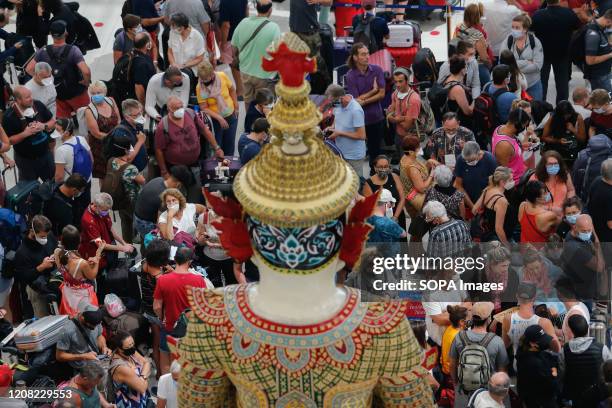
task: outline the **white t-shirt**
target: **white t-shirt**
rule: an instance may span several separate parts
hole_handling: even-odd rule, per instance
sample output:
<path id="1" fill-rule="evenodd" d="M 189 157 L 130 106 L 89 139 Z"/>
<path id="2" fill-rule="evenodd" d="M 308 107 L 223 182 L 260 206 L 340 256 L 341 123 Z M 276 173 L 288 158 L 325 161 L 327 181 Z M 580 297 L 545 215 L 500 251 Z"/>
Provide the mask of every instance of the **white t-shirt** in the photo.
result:
<path id="1" fill-rule="evenodd" d="M 34 100 L 38 100 L 42 103 L 50 110 L 54 117 L 56 116 L 56 102 L 57 92 L 55 86 L 53 85 L 46 86 L 38 84 L 32 79 L 26 83 L 25 86 L 27 88 L 32 92 L 32 96 Z"/>
<path id="2" fill-rule="evenodd" d="M 567 342 L 574 337 L 572 332 L 568 325 L 568 321 L 570 316 L 577 314 L 581 315 L 585 318 L 587 322 L 590 322 L 590 314 L 588 309 L 584 303 L 580 302 L 573 306 L 566 312 L 562 325 L 562 334 L 563 332 L 565 342 Z"/>
<path id="3" fill-rule="evenodd" d="M 195 236 L 196 232 L 196 226 L 195 222 L 196 208 L 195 204 L 188 203 L 183 210 L 181 220 L 174 218 L 172 219 L 173 227 L 177 228 L 177 232 L 184 232 L 191 235 Z M 167 218 L 168 214 L 166 210 L 160 214 L 158 221 L 160 223 L 167 224 Z"/>
<path id="4" fill-rule="evenodd" d="M 431 316 L 442 314 L 447 311 L 447 306 L 454 306 L 462 303 L 459 301 L 423 301 L 422 304 L 427 317 L 425 319 L 427 332 L 430 338 L 441 347 L 443 334 L 447 326 L 440 326 L 432 321 Z"/>
<path id="5" fill-rule="evenodd" d="M 192 28 L 188 37 L 184 41 L 181 36 L 181 35 L 171 31 L 168 44 L 173 53 L 176 65 L 182 65 L 196 57 L 203 54 L 206 56 L 206 50 L 203 36 L 196 30 Z M 197 75 L 197 66 L 191 68 L 195 75 Z"/>
<path id="6" fill-rule="evenodd" d="M 169 373 L 163 375 L 159 378 L 157 396 L 162 399 L 166 400 L 166 408 L 178 408 L 177 399 L 177 391 L 178 387 L 171 374 Z"/>
<path id="7" fill-rule="evenodd" d="M 76 145 L 77 141 L 76 139 L 77 137 L 80 143 L 87 151 L 91 151 L 86 139 L 81 136 L 74 136 L 69 139 L 65 141 L 60 145 L 56 148 L 55 153 L 54 160 L 56 164 L 64 164 L 64 181 L 72 174 L 74 159 L 74 149 L 71 145 Z"/>
<path id="8" fill-rule="evenodd" d="M 495 400 L 490 396 L 489 391 L 483 391 L 478 394 L 475 399 L 474 404 L 474 408 L 504 408 L 504 403 L 501 404 Z"/>

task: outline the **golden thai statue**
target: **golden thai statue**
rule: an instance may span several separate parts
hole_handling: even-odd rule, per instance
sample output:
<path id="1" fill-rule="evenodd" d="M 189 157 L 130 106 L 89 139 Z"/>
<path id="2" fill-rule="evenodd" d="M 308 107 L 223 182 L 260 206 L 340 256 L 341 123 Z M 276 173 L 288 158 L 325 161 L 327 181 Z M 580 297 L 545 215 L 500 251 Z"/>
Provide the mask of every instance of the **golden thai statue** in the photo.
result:
<path id="1" fill-rule="evenodd" d="M 432 392 L 426 380 L 427 373 L 421 366 L 422 352 L 405 317 L 407 305 L 401 301 L 362 304 L 358 290 L 335 284 L 335 274 L 345 265 L 352 266 L 358 259 L 370 228 L 364 221 L 372 212 L 376 197 L 357 202 L 347 216 L 347 209 L 355 199 L 359 183 L 357 175 L 342 159 L 332 153 L 317 136 L 320 114 L 308 97 L 311 86 L 303 79 L 316 68 L 306 45 L 295 34 L 287 33 L 269 52 L 271 58 L 263 61 L 264 70 L 279 72 L 281 80 L 275 88 L 279 99 L 270 115 L 272 141 L 238 173 L 232 187 L 237 201 L 206 194 L 209 203 L 221 218 L 216 224 L 222 245 L 236 261 L 252 260 L 259 268 L 260 282 L 210 290 L 193 288 L 189 290 L 191 310 L 187 333 L 178 346 L 182 370 L 178 397 L 180 407 L 306 408 L 433 407 Z"/>

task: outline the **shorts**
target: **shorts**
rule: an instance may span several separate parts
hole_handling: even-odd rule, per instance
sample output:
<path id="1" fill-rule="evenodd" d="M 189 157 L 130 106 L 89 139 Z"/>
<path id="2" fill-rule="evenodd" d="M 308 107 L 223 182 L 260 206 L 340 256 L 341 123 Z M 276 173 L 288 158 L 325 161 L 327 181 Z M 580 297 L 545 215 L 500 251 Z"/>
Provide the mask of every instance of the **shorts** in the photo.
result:
<path id="1" fill-rule="evenodd" d="M 167 336 L 169 333 L 164 327 L 160 327 L 160 350 L 161 352 L 170 353 L 170 351 L 167 340 Z"/>

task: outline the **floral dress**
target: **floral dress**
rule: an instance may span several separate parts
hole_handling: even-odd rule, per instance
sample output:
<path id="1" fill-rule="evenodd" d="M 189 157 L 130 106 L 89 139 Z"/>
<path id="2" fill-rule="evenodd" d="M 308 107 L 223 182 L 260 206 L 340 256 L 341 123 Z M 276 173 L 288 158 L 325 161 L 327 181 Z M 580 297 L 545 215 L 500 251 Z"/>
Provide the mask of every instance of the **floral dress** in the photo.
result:
<path id="1" fill-rule="evenodd" d="M 109 383 L 108 402 L 115 404 L 117 408 L 146 408 L 151 396 L 148 390 L 144 393 L 139 393 L 132 389 L 127 384 L 116 382 L 113 377 L 115 370 L 120 366 L 129 364 L 128 362 L 119 358 L 115 358 L 110 362 L 109 373 Z M 142 367 L 137 364 L 134 368 L 137 376 L 140 376 L 142 372 Z"/>
<path id="2" fill-rule="evenodd" d="M 122 179 L 125 191 L 128 197 L 131 206 L 133 206 L 140 190 L 140 187 L 138 183 L 136 183 L 135 178 L 140 174 L 138 169 L 135 165 L 131 164 L 124 169 L 122 176 Z M 113 170 L 118 170 L 121 166 L 121 165 L 116 158 L 112 163 Z"/>

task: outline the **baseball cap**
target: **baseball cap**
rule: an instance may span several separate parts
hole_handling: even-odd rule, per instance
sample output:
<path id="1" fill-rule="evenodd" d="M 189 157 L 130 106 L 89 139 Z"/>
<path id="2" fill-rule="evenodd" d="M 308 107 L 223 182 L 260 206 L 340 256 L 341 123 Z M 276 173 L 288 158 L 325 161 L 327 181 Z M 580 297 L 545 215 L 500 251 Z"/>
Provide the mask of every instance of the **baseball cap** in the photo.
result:
<path id="1" fill-rule="evenodd" d="M 371 7 L 375 7 L 376 5 L 376 0 L 361 0 L 361 4 L 364 8 L 369 6 Z"/>
<path id="2" fill-rule="evenodd" d="M 524 335 L 526 341 L 530 342 L 534 342 L 538 344 L 542 348 L 547 348 L 551 343 L 553 338 L 549 334 L 548 335 L 540 325 L 533 325 L 526 328 Z"/>
<path id="3" fill-rule="evenodd" d="M 383 188 L 379 196 L 378 201 L 379 202 L 386 202 L 384 203 L 390 202 L 394 203 L 397 201 L 396 200 L 392 195 L 392 193 L 388 190 Z"/>
<path id="4" fill-rule="evenodd" d="M 61 20 L 57 20 L 53 22 L 52 22 L 49 29 L 49 33 L 50 33 L 52 37 L 60 37 L 66 33 L 66 29 L 67 25 L 65 21 Z"/>
<path id="5" fill-rule="evenodd" d="M 517 298 L 525 300 L 530 300 L 535 298 L 537 289 L 536 290 L 536 286 L 532 283 L 527 282 L 523 282 L 519 284 L 517 291 Z"/>
<path id="6" fill-rule="evenodd" d="M 477 302 L 473 304 L 471 311 L 472 311 L 472 317 L 477 317 L 481 320 L 486 320 L 491 314 L 494 308 L 494 304 L 491 302 Z"/>

